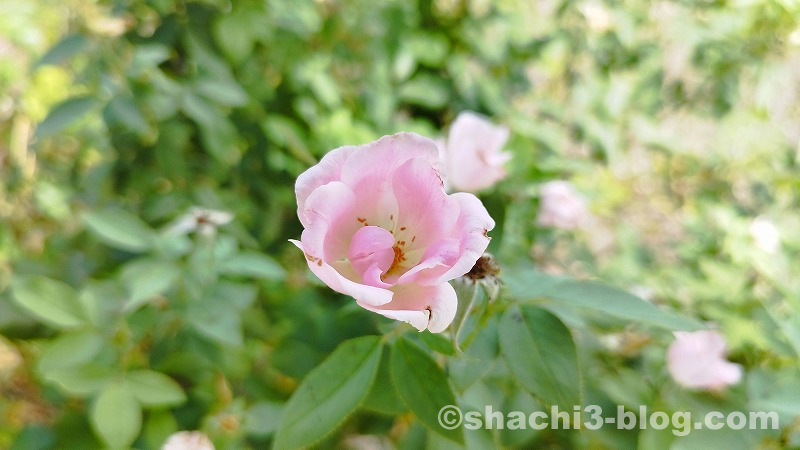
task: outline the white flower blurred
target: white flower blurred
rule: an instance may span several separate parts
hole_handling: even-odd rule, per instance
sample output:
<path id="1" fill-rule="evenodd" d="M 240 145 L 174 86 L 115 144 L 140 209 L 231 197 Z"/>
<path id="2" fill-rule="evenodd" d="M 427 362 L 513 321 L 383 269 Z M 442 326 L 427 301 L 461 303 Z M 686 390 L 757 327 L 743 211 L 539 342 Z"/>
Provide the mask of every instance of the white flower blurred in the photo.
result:
<path id="1" fill-rule="evenodd" d="M 166 233 L 174 235 L 183 235 L 195 231 L 204 236 L 213 236 L 217 228 L 232 221 L 234 217 L 231 213 L 223 211 L 214 210 L 198 207 L 191 207 L 187 213 L 179 217 L 168 226 Z"/>
<path id="2" fill-rule="evenodd" d="M 613 26 L 613 22 L 609 11 L 602 3 L 595 1 L 587 1 L 580 4 L 578 8 L 586 19 L 590 29 L 593 31 L 600 33 L 610 30 Z"/>
<path id="3" fill-rule="evenodd" d="M 560 180 L 546 182 L 540 188 L 540 207 L 537 219 L 538 226 L 551 227 L 568 230 L 576 229 L 585 223 L 588 218 L 588 210 L 585 201 L 570 182 Z"/>
<path id="4" fill-rule="evenodd" d="M 765 252 L 773 254 L 778 251 L 780 244 L 780 236 L 777 227 L 768 219 L 762 216 L 758 216 L 750 225 L 749 230 L 751 235 L 755 242 L 757 248 Z"/>
<path id="5" fill-rule="evenodd" d="M 170 435 L 161 448 L 161 450 L 216 450 L 211 440 L 203 433 L 199 431 L 182 431 Z"/>
<path id="6" fill-rule="evenodd" d="M 675 382 L 682 386 L 693 389 L 701 389 L 718 390 L 730 385 L 738 383 L 742 376 L 742 366 L 725 360 L 726 344 L 724 338 L 719 332 L 712 330 L 703 330 L 694 332 L 675 332 L 675 341 L 669 346 L 666 357 L 668 370 Z"/>

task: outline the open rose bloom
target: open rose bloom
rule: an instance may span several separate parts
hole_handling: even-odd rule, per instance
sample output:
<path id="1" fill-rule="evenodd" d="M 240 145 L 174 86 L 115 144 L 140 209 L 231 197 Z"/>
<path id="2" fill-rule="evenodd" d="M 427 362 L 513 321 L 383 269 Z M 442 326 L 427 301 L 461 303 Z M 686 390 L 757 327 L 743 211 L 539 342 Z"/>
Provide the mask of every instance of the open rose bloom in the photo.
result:
<path id="1" fill-rule="evenodd" d="M 742 366 L 725 360 L 726 344 L 724 338 L 719 332 L 708 330 L 692 332 L 675 332 L 675 340 L 667 350 L 667 366 L 670 373 L 675 382 L 687 388 L 718 390 L 730 385 L 738 383 L 742 375 Z"/>
<path id="2" fill-rule="evenodd" d="M 442 332 L 450 324 L 457 310 L 457 295 L 448 281 L 466 274 L 486 249 L 490 239 L 487 234 L 495 225 L 483 205 L 474 195 L 465 193 L 446 194 L 440 177 L 437 146 L 433 141 L 412 133 L 399 133 L 362 146 L 346 146 L 331 151 L 317 164 L 299 176 L 296 185 L 299 218 L 304 228 L 300 241 L 291 241 L 305 253 L 309 268 L 332 289 L 351 296 L 364 308 L 391 318 L 407 322 L 421 331 Z"/>

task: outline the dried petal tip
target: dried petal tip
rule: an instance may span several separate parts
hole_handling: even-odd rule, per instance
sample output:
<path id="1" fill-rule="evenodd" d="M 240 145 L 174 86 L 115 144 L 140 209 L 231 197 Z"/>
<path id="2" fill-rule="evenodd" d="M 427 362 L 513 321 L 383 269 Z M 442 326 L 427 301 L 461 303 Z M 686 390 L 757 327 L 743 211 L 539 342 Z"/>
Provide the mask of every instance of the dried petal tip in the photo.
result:
<path id="1" fill-rule="evenodd" d="M 480 257 L 479 257 L 472 269 L 464 276 L 475 282 L 482 280 L 486 278 L 497 278 L 500 272 L 500 268 L 495 258 L 490 253 L 485 253 Z"/>

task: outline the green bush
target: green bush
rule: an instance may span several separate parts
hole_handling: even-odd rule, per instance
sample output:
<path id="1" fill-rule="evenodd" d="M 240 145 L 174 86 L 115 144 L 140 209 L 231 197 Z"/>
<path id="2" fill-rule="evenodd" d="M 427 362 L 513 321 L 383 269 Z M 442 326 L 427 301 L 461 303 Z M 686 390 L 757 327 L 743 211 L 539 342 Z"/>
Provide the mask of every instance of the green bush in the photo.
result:
<path id="1" fill-rule="evenodd" d="M 499 1 L 221 0 L 94 2 L 41 1 L 11 7 L 0 23 L 6 55 L 0 69 L 0 333 L 0 448 L 158 448 L 178 430 L 203 430 L 218 448 L 357 448 L 365 434 L 397 448 L 541 448 L 776 448 L 797 446 L 800 339 L 800 277 L 796 277 L 800 217 L 798 53 L 800 7 L 792 1 L 704 2 Z M 322 285 L 307 271 L 305 259 L 287 240 L 301 236 L 293 185 L 297 176 L 337 146 L 362 144 L 403 130 L 440 138 L 460 111 L 477 111 L 511 128 L 509 177 L 480 196 L 497 223 L 489 249 L 500 261 L 503 287 L 495 302 L 481 289 L 461 328 L 442 335 L 412 332 L 409 326 L 381 318 Z M 550 411 L 551 405 L 600 405 L 606 418 L 621 408 L 664 412 L 775 411 L 780 415 L 780 430 L 696 430 L 684 436 L 651 428 L 580 430 L 447 430 L 436 425 L 439 408 L 449 403 L 474 411 Z M 671 380 L 663 359 L 674 330 L 691 330 L 717 326 L 729 341 L 730 359 L 746 368 L 743 381 L 727 390 L 703 392 L 684 389 Z M 570 232 L 536 226 L 541 183 L 569 177 L 590 202 L 593 219 L 586 229 Z M 777 250 L 760 248 L 751 231 L 758 217 L 775 225 L 781 236 Z M 467 282 L 458 286 L 463 309 L 472 293 Z M 232 220 L 209 220 L 210 211 L 229 212 Z"/>

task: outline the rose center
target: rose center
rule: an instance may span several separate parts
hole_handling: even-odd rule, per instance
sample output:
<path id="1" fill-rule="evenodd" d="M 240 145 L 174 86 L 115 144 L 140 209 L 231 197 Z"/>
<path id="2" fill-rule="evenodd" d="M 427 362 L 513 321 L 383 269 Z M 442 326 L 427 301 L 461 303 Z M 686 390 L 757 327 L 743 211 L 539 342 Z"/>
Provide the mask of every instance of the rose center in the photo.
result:
<path id="1" fill-rule="evenodd" d="M 400 244 L 396 243 L 393 247 L 394 254 L 394 258 L 392 263 L 389 269 L 387 270 L 387 274 L 399 266 L 403 262 L 406 260 L 405 254 Z"/>

